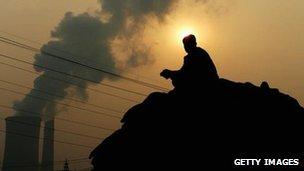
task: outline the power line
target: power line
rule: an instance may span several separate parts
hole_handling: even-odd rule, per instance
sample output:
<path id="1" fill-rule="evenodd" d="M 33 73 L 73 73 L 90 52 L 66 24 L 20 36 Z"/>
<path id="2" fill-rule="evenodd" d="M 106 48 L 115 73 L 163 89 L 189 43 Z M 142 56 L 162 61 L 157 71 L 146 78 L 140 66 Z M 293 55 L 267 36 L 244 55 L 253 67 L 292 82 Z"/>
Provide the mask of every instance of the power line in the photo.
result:
<path id="1" fill-rule="evenodd" d="M 68 162 L 75 162 L 73 161 L 78 162 L 76 161 L 90 160 L 89 157 L 78 157 L 80 158 L 67 159 Z M 55 163 L 63 163 L 67 160 L 54 160 L 56 161 L 52 161 Z M 9 164 L 19 164 L 19 162 L 6 162 Z M 22 162 L 22 164 L 30 164 L 33 162 Z"/>
<path id="2" fill-rule="evenodd" d="M 11 134 L 22 136 L 35 139 L 46 140 L 54 141 L 55 142 L 65 144 L 76 146 L 87 148 L 91 149 L 95 147 L 91 146 L 90 146 L 79 144 L 68 142 L 63 141 L 49 138 L 44 138 L 43 136 L 43 138 L 35 136 L 32 136 L 24 134 L 18 133 L 19 132 L 8 131 L 0 129 L 0 132 Z"/>
<path id="3" fill-rule="evenodd" d="M 49 130 L 53 130 L 59 132 L 61 132 L 74 135 L 90 138 L 95 139 L 101 140 L 102 138 L 94 136 L 87 135 L 73 132 L 61 129 L 52 128 L 44 126 L 40 126 L 40 123 L 39 125 L 33 124 L 32 124 L 25 122 L 19 121 L 7 120 L 1 117 L 0 118 L 0 119 L 5 121 L 6 120 L 7 122 L 18 123 L 23 125 L 30 126 L 34 127 L 47 129 Z"/>
<path id="4" fill-rule="evenodd" d="M 40 75 L 43 77 L 47 79 L 59 81 L 64 83 L 74 85 L 85 89 L 85 88 L 91 91 L 103 94 L 117 98 L 127 101 L 132 102 L 139 103 L 141 102 L 132 99 L 126 98 L 121 96 L 106 92 L 100 90 L 87 87 L 87 88 L 81 85 L 75 83 L 69 82 L 65 80 L 58 79 L 58 78 L 45 75 Z M 13 68 L 27 72 L 33 74 L 39 75 L 39 73 L 29 70 L 25 69 L 24 68 L 9 64 L 1 62 L 0 63 L 0 64 Z M 0 53 L 0 57 L 2 56 Z"/>
<path id="5" fill-rule="evenodd" d="M 80 61 L 76 61 L 57 55 L 51 53 L 46 51 L 40 50 L 36 48 L 23 43 L 18 42 L 11 39 L 0 36 L 0 38 L 5 40 L 7 41 L 3 41 L 3 42 L 11 44 L 12 41 L 15 45 L 16 46 L 29 50 L 37 52 L 40 52 L 44 54 L 55 58 L 73 63 L 81 66 L 86 67 L 93 70 L 99 71 L 112 76 L 127 80 L 146 87 L 158 90 L 162 90 L 162 91 L 166 90 L 170 90 L 169 89 L 150 83 L 138 80 L 114 73 L 103 69 L 97 68 L 97 67 L 81 63 Z M 11 42 L 7 42 L 8 41 L 9 41 Z M 0 41 L 2 41 L 1 39 Z M 72 57 L 74 57 L 73 55 Z"/>
<path id="6" fill-rule="evenodd" d="M 13 82 L 7 81 L 0 79 L 0 82 L 3 82 L 7 84 L 13 85 L 24 88 L 35 91 L 40 92 L 44 94 L 52 96 L 66 99 L 77 102 L 81 103 L 95 107 L 99 108 L 120 114 L 124 112 L 123 111 L 119 111 L 114 109 L 105 107 L 103 106 L 97 105 L 90 103 L 85 102 L 83 101 L 68 97 L 61 96 L 57 94 L 51 93 L 47 91 L 39 89 L 33 88 L 23 85 Z"/>
<path id="7" fill-rule="evenodd" d="M 58 120 L 71 123 L 79 125 L 81 125 L 89 127 L 96 128 L 109 131 L 114 131 L 117 129 L 114 129 L 98 126 L 90 124 L 83 122 L 71 120 L 63 118 L 56 116 L 55 119 Z M 40 116 L 40 114 L 35 112 L 30 111 L 21 109 L 17 109 L 16 107 L 12 107 L 0 104 L 0 107 L 7 108 L 5 109 L 10 109 L 21 112 L 27 113 L 27 115 L 34 116 Z"/>
<path id="8" fill-rule="evenodd" d="M 87 82 L 92 82 L 96 84 L 98 84 L 112 88 L 123 91 L 131 93 L 142 96 L 148 96 L 145 94 L 134 91 L 129 90 L 124 88 L 119 87 L 104 83 L 100 82 L 96 82 L 96 81 L 85 78 L 75 75 L 60 71 L 47 67 L 22 60 L 16 58 L 3 54 L 0 53 L 0 57 L 1 56 L 5 58 L 13 60 L 24 63 L 41 68 L 42 68 L 49 71 L 61 74 L 76 78 L 82 80 L 89 81 Z"/>
<path id="9" fill-rule="evenodd" d="M 2 30 L 0 30 L 0 32 L 4 33 L 8 35 L 25 41 L 33 43 L 38 45 L 42 46 L 46 43 L 42 43 L 41 41 L 34 40 L 12 33 Z M 144 78 L 148 80 L 152 80 L 157 81 L 156 79 L 153 79 L 149 77 L 137 74 L 138 73 L 133 73 L 129 71 L 125 71 L 120 69 L 115 69 L 121 71 L 126 72 L 132 75 L 137 76 Z M 48 49 L 49 49 L 61 52 L 72 55 L 72 56 L 76 56 L 80 57 L 79 56 L 72 53 L 68 51 L 61 49 L 52 47 L 48 47 Z M 109 65 L 105 64 L 104 66 L 108 68 L 109 69 L 110 69 Z"/>
<path id="10" fill-rule="evenodd" d="M 53 103 L 59 104 L 65 106 L 77 109 L 88 112 L 95 114 L 103 115 L 109 117 L 118 119 L 122 119 L 121 118 L 120 116 L 112 115 L 102 112 L 92 110 L 88 109 L 86 109 L 76 106 L 71 105 L 64 103 L 60 103 L 62 102 L 55 101 L 40 97 L 29 94 L 23 93 L 16 91 L 8 89 L 1 87 L 0 86 L 0 90 L 6 91 L 11 93 L 18 94 L 30 97 L 36 99 L 42 100 L 43 101 L 47 101 Z"/>
<path id="11" fill-rule="evenodd" d="M 83 157 L 83 158 L 69 159 L 66 160 L 69 162 L 77 161 L 86 160 L 90 160 L 89 157 Z M 56 162 L 65 162 L 65 160 L 60 160 L 62 161 L 53 161 Z"/>
<path id="12" fill-rule="evenodd" d="M 74 162 L 86 160 L 92 160 L 88 158 L 90 157 L 86 156 L 84 157 L 82 157 L 70 159 L 67 158 L 67 161 L 70 163 L 70 162 Z M 54 163 L 59 162 L 57 163 L 61 162 L 65 162 L 66 160 L 58 160 L 53 162 L 56 162 Z"/>
<path id="13" fill-rule="evenodd" d="M 89 65 L 84 64 L 79 61 L 76 61 L 57 55 L 35 48 L 26 44 L 21 43 L 5 37 L 1 36 L 0 37 L 0 41 L 4 42 L 5 43 L 13 45 L 21 48 L 35 52 L 44 54 L 52 57 L 58 59 L 72 63 L 80 66 L 85 67 L 89 69 L 101 72 L 109 75 L 123 79 L 140 85 L 150 88 L 163 91 L 169 90 L 169 89 L 156 85 L 152 84 L 147 82 L 141 81 L 124 76 L 102 69 Z"/>
<path id="14" fill-rule="evenodd" d="M 36 167 L 40 167 L 40 168 L 51 166 L 56 166 L 61 165 L 66 161 L 64 160 L 62 161 L 54 161 L 52 164 L 51 162 L 47 164 L 39 164 L 23 163 L 19 164 L 21 163 L 9 163 L 8 166 L 2 167 L 2 169 L 19 168 Z M 86 159 L 78 160 L 76 158 L 76 161 L 71 160 L 73 161 L 68 160 L 68 162 L 72 164 L 76 164 L 86 162 L 90 162 L 90 159 Z"/>

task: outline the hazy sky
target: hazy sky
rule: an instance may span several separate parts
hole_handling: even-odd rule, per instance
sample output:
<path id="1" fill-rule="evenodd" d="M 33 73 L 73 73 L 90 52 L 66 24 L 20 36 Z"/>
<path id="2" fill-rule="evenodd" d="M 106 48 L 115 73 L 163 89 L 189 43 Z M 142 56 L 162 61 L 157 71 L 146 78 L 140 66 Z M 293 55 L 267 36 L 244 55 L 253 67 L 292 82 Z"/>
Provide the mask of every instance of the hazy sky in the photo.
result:
<path id="1" fill-rule="evenodd" d="M 178 69 L 182 63 L 182 58 L 185 54 L 182 48 L 181 39 L 181 33 L 190 31 L 196 35 L 200 46 L 208 51 L 215 63 L 221 77 L 235 81 L 245 82 L 249 81 L 258 86 L 262 81 L 267 80 L 271 87 L 279 88 L 283 92 L 297 98 L 302 105 L 304 104 L 304 57 L 303 47 L 304 43 L 304 13 L 303 9 L 304 1 L 300 0 L 234 0 L 228 1 L 224 0 L 212 1 L 181 0 L 173 6 L 169 14 L 160 21 L 152 16 L 148 16 L 148 22 L 141 28 L 142 44 L 148 45 L 151 54 L 155 62 L 135 68 L 125 68 L 127 76 L 171 88 L 170 82 L 159 77 L 159 73 L 163 68 Z M 8 37 L 31 45 L 40 48 L 40 44 L 29 42 L 12 36 L 4 32 L 13 34 L 42 43 L 50 41 L 50 33 L 58 24 L 67 12 L 71 11 L 76 14 L 87 12 L 91 15 L 95 15 L 96 10 L 100 10 L 100 4 L 95 0 L 0 0 L 0 35 Z M 63 118 L 86 121 L 93 124 L 114 128 L 119 127 L 119 120 L 85 113 L 71 109 L 62 109 L 59 115 Z M 0 79 L 19 83 L 25 85 L 32 86 L 36 76 L 0 64 Z M 99 104 L 121 111 L 125 111 L 134 104 L 99 94 L 89 92 L 88 103 Z M 56 144 L 55 160 L 62 160 L 66 158 L 80 158 L 89 154 L 89 149 L 83 149 L 60 144 Z M 16 56 L 31 61 L 34 53 L 9 46 L 0 42 L 0 53 Z M 102 131 L 94 129 L 76 127 L 70 124 L 62 123 L 58 121 L 55 128 L 63 128 L 86 134 L 90 132 L 94 136 L 103 137 L 111 132 Z M 56 132 L 56 139 L 96 146 L 100 142 L 97 140 L 86 140 L 81 137 L 69 136 Z M 119 80 L 114 82 L 106 81 L 111 84 L 146 93 L 154 90 L 148 89 Z M 15 101 L 23 97 L 0 90 L 1 94 L 0 104 L 11 105 Z M 121 95 L 141 101 L 142 97 L 110 89 L 102 86 L 97 85 L 89 87 Z M 2 118 L 13 114 L 13 111 L 0 108 L 0 114 Z M 10 86 L 4 83 L 0 83 L 1 87 L 10 88 L 23 92 L 27 92 L 29 90 Z M 4 144 L 4 134 L 0 132 L 0 156 L 2 156 Z M 33 71 L 32 67 L 16 63 L 16 64 Z M 0 124 L 1 129 L 5 128 L 5 123 L 1 119 Z M 0 58 L 1 62 L 15 64 L 7 60 Z M 82 107 L 92 108 L 83 104 Z M 80 165 L 86 167 L 89 163 Z"/>

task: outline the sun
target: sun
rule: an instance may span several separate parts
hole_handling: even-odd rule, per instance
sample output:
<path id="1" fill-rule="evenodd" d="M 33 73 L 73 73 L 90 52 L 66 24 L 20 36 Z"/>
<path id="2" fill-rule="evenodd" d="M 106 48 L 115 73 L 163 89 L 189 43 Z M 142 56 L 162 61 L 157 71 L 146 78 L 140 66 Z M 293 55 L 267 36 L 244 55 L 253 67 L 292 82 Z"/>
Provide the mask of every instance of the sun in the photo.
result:
<path id="1" fill-rule="evenodd" d="M 191 34 L 196 35 L 196 32 L 193 28 L 189 27 L 183 27 L 185 28 L 180 28 L 177 33 L 178 39 L 180 40 L 187 36 Z"/>

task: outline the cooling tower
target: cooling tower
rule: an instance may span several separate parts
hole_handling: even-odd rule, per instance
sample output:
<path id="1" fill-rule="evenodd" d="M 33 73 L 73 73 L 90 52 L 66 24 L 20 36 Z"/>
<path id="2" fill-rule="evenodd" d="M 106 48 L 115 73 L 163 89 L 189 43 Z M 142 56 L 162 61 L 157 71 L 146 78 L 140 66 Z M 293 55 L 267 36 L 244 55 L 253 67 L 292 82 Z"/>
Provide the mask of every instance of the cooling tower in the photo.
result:
<path id="1" fill-rule="evenodd" d="M 38 171 L 39 167 L 39 142 L 40 124 L 41 120 L 39 117 L 23 116 L 14 116 L 6 118 L 6 132 L 5 147 L 3 163 L 3 171 Z"/>
<path id="2" fill-rule="evenodd" d="M 45 122 L 44 136 L 43 147 L 42 157 L 41 166 L 41 171 L 54 171 L 54 140 L 54 120 L 50 120 Z"/>

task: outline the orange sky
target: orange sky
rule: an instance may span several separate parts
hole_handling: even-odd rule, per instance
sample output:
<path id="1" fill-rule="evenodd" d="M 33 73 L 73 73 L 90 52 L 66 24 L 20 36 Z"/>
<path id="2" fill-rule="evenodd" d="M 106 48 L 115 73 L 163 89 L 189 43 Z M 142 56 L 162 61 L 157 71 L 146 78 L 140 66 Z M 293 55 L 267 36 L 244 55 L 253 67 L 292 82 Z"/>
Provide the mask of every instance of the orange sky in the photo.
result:
<path id="1" fill-rule="evenodd" d="M 304 1 L 300 0 L 254 0 L 234 0 L 230 1 L 222 0 L 214 2 L 212 0 L 208 6 L 201 4 L 194 4 L 196 0 L 181 0 L 165 19 L 164 23 L 159 23 L 151 17 L 144 31 L 143 38 L 144 42 L 151 45 L 155 63 L 148 66 L 143 66 L 129 71 L 127 75 L 134 78 L 171 88 L 170 82 L 159 77 L 159 72 L 164 68 L 177 69 L 181 66 L 184 53 L 181 42 L 180 32 L 185 29 L 192 30 L 198 39 L 198 44 L 209 52 L 217 67 L 221 77 L 242 82 L 248 81 L 258 85 L 265 80 L 269 81 L 270 86 L 278 88 L 283 92 L 297 98 L 302 105 L 304 104 L 304 57 L 303 47 L 304 43 L 304 13 L 303 9 Z M 47 0 L 43 1 L 33 0 L 22 1 L 16 0 L 0 0 L 0 35 L 9 36 L 3 31 L 15 34 L 33 40 L 45 43 L 50 39 L 50 33 L 63 17 L 66 12 L 71 11 L 77 13 L 88 12 L 92 14 L 100 7 L 95 0 L 73 0 L 57 1 Z M 109 118 L 91 115 L 84 116 L 81 112 L 70 109 L 61 111 L 61 117 L 78 119 L 116 129 L 119 125 L 118 120 L 113 120 Z M 14 82 L 31 86 L 35 76 L 0 65 L 0 79 L 7 79 Z M 124 111 L 134 104 L 120 101 L 114 98 L 100 96 L 94 93 L 90 93 L 89 103 L 100 104 L 119 110 Z M 56 152 L 56 160 L 62 160 L 66 157 L 71 158 L 88 154 L 88 149 L 80 149 L 56 143 L 56 148 L 62 150 Z M 19 56 L 25 59 L 32 60 L 33 53 L 11 47 L 0 42 L 0 53 Z M 56 127 L 79 131 L 83 133 L 90 132 L 96 136 L 103 137 L 111 132 L 102 132 L 85 128 L 76 128 L 72 125 L 67 125 L 57 122 Z M 123 81 L 109 82 L 113 84 L 146 93 L 154 90 L 141 87 Z M 1 91 L 2 98 L 0 100 L 1 104 L 11 105 L 13 101 L 23 97 Z M 71 137 L 56 133 L 56 138 L 68 141 L 78 141 L 95 146 L 99 142 L 95 140 L 87 142 L 78 137 Z M 139 96 L 135 97 L 127 93 L 119 92 L 100 86 L 91 86 L 94 88 L 120 94 L 120 95 L 138 100 L 143 98 Z M 0 109 L 1 117 L 11 115 L 12 111 Z M 0 155 L 2 155 L 4 142 L 0 141 Z M 27 90 L 14 87 L 18 91 L 27 92 Z M 0 121 L 0 129 L 4 128 L 4 122 Z M 0 139 L 3 140 L 4 135 L 0 132 Z M 11 87 L 1 83 L 1 87 Z M 32 43 L 36 48 L 41 45 Z M 9 62 L 1 58 L 1 62 Z"/>

